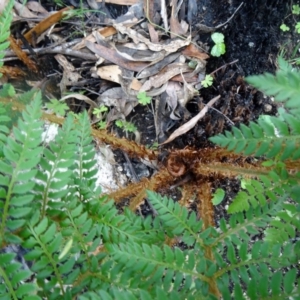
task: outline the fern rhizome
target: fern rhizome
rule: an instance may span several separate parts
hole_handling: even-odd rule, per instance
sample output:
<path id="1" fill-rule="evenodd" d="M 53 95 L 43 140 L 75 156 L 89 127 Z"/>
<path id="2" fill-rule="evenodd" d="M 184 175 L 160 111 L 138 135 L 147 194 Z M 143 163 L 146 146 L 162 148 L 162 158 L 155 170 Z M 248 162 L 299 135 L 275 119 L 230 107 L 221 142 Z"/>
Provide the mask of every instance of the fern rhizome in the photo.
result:
<path id="1" fill-rule="evenodd" d="M 247 81 L 282 103 L 278 117 L 261 116 L 257 121 L 211 138 L 212 142 L 221 147 L 201 150 L 185 149 L 171 152 L 164 167 L 149 180 L 144 180 L 109 195 L 100 197 L 101 191 L 96 186 L 95 151 L 93 145 L 93 136 L 125 151 L 131 155 L 155 160 L 158 154 L 125 139 L 119 139 L 105 132 L 91 129 L 88 116 L 86 112 L 75 117 L 71 115 L 64 119 L 42 112 L 41 92 L 33 91 L 17 97 L 12 86 L 4 85 L 0 94 L 0 299 L 227 299 L 300 299 L 299 275 L 298 271 L 300 254 L 299 230 L 300 226 L 300 159 L 300 123 L 299 119 L 300 83 L 300 74 L 279 58 L 280 69 L 275 76 L 270 74 L 250 77 Z M 242 176 L 242 189 L 228 208 L 229 218 L 214 223 L 212 198 L 210 193 L 212 178 L 236 178 Z M 187 199 L 195 191 L 199 201 L 197 214 L 179 203 L 155 193 L 162 185 L 167 188 L 189 171 L 194 180 L 184 186 L 183 193 Z M 13 0 L 0 17 L 0 59 L 4 56 L 3 49 L 7 48 Z M 62 125 L 55 139 L 45 148 L 42 142 L 44 120 L 57 123 Z M 156 215 L 143 218 L 135 214 L 136 208 L 146 196 Z M 114 203 L 125 197 L 131 197 L 129 206 L 121 214 Z M 24 254 L 21 258 L 16 255 L 20 250 Z"/>

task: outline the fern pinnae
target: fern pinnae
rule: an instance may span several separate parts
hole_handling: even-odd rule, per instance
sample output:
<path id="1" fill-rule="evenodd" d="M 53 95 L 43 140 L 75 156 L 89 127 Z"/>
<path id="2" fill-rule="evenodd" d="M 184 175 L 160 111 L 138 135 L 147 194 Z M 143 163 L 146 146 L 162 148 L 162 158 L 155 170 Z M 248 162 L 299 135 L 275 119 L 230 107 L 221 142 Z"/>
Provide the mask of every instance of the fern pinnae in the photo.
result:
<path id="1" fill-rule="evenodd" d="M 92 179 L 94 178 L 97 172 L 96 166 L 97 164 L 95 158 L 95 149 L 92 138 L 91 133 L 91 129 L 90 122 L 86 111 L 79 115 L 75 127 L 78 131 L 78 143 L 77 152 L 79 176 L 76 176 L 79 182 L 83 181 L 87 178 Z"/>
<path id="2" fill-rule="evenodd" d="M 10 299 L 15 299 L 17 300 L 21 298 L 25 299 L 31 295 L 29 294 L 34 294 L 37 287 L 36 284 L 29 282 L 24 282 L 29 279 L 32 274 L 30 270 L 22 270 L 22 264 L 14 261 L 15 255 L 14 253 L 0 253 L 0 276 L 1 280 L 0 285 L 1 292 L 0 293 L 1 298 Z M 34 297 L 36 300 L 41 299 L 37 297 Z M 5 293 L 6 288 L 8 293 Z"/>
<path id="3" fill-rule="evenodd" d="M 154 245 L 152 246 L 145 244 L 140 245 L 135 243 L 130 244 L 120 244 L 118 245 L 108 244 L 107 249 L 114 259 L 125 268 L 134 272 L 139 272 L 141 277 L 150 278 L 147 280 L 148 284 L 147 288 L 150 288 L 154 281 L 157 286 L 163 286 L 167 285 L 175 291 L 179 289 L 188 290 L 192 291 L 192 282 L 199 282 L 200 280 L 204 283 L 209 281 L 207 277 L 196 271 L 195 261 L 191 262 L 187 261 L 185 256 L 188 252 L 183 252 L 177 248 L 173 249 L 166 245 L 165 245 L 163 251 Z M 183 278 L 180 274 L 184 274 L 185 280 L 184 284 L 181 280 Z M 170 274 L 164 278 L 163 275 L 165 274 Z M 173 277 L 175 280 L 173 283 Z"/>
<path id="4" fill-rule="evenodd" d="M 0 69 L 3 65 L 2 59 L 4 58 L 5 54 L 4 50 L 6 50 L 9 46 L 8 38 L 10 34 L 10 26 L 13 18 L 13 14 L 11 12 L 14 5 L 14 0 L 9 0 L 4 10 L 0 15 Z M 0 74 L 0 78 L 2 76 L 1 72 Z"/>
<path id="5" fill-rule="evenodd" d="M 35 196 L 26 194 L 32 190 L 35 184 L 31 179 L 37 172 L 36 168 L 41 156 L 42 148 L 39 146 L 41 142 L 42 123 L 39 119 L 41 115 L 41 96 L 38 92 L 31 103 L 22 114 L 23 120 L 19 118 L 18 126 L 13 128 L 14 137 L 7 137 L 7 144 L 3 149 L 4 159 L 0 161 L 0 166 L 2 174 L 0 178 L 1 180 L 1 185 L 5 186 L 7 190 L 1 188 L 2 197 L 5 199 L 1 212 L 0 237 L 2 241 L 6 239 L 19 239 L 7 231 L 7 229 L 12 230 L 16 230 L 22 226 L 25 222 L 25 217 L 31 210 L 30 204 Z"/>
<path id="6" fill-rule="evenodd" d="M 57 295 L 65 293 L 64 288 L 62 274 L 59 270 L 58 265 L 58 259 L 56 253 L 62 239 L 61 234 L 57 232 L 55 223 L 51 222 L 48 218 L 44 217 L 35 227 L 31 224 L 28 226 L 30 234 L 30 238 L 23 243 L 24 248 L 35 248 L 24 256 L 30 260 L 34 261 L 33 265 L 31 269 L 37 273 L 37 277 L 41 282 L 43 286 L 43 290 L 45 291 L 49 290 L 50 286 L 57 283 L 59 287 L 55 293 Z M 49 279 L 52 283 L 48 288 L 46 282 L 42 283 L 47 277 L 52 279 Z"/>
<path id="7" fill-rule="evenodd" d="M 299 71 L 295 71 L 285 70 L 286 71 L 278 70 L 275 76 L 271 74 L 267 73 L 263 75 L 255 76 L 249 76 L 246 80 L 251 84 L 263 91 L 270 96 L 274 96 L 275 100 L 279 102 L 283 102 L 286 108 L 291 109 L 292 112 L 297 113 L 299 105 L 300 88 L 299 87 L 300 75 Z"/>
<path id="8" fill-rule="evenodd" d="M 55 211 L 59 206 L 63 206 L 63 202 L 59 203 L 58 201 L 66 196 L 68 192 L 67 186 L 72 182 L 72 167 L 74 169 L 77 138 L 78 133 L 74 128 L 74 119 L 69 115 L 66 119 L 62 129 L 60 129 L 54 141 L 50 142 L 49 148 L 44 148 L 43 157 L 41 161 L 41 166 L 45 173 L 39 172 L 38 177 L 39 181 L 39 185 L 36 189 L 40 196 L 42 205 L 42 211 L 41 218 L 45 215 L 47 208 L 53 206 L 56 201 Z"/>
<path id="9" fill-rule="evenodd" d="M 165 224 L 169 228 L 168 232 L 172 235 L 182 235 L 182 240 L 188 245 L 193 245 L 195 242 L 202 246 L 204 245 L 203 240 L 199 234 L 197 233 L 201 230 L 203 223 L 201 220 L 197 220 L 196 216 L 193 211 L 188 218 L 188 212 L 186 208 L 181 206 L 177 203 L 175 203 L 167 198 L 159 195 L 155 193 L 148 191 L 147 193 L 149 200 L 153 206 L 156 211 L 158 211 L 158 216 Z"/>

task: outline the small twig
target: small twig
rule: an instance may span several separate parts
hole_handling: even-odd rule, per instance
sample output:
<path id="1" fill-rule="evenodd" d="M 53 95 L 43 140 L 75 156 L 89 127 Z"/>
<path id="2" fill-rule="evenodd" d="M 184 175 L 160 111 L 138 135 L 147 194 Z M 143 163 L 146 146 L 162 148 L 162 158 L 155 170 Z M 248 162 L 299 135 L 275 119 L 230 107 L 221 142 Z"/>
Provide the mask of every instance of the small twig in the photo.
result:
<path id="1" fill-rule="evenodd" d="M 220 24 L 213 28 L 217 29 L 225 25 L 231 21 L 231 20 L 241 7 L 244 3 L 245 2 L 242 2 L 235 11 L 229 19 L 224 23 Z"/>
<path id="2" fill-rule="evenodd" d="M 71 49 L 71 45 L 72 46 L 78 42 L 78 39 L 71 42 L 66 43 L 55 47 L 51 46 L 47 48 L 42 48 L 34 49 L 35 54 L 62 54 L 80 58 L 86 60 L 88 60 L 97 61 L 97 57 L 93 54 L 75 50 Z M 2 61 L 6 61 L 18 59 L 15 55 L 14 52 L 9 50 L 10 51 L 5 51 L 5 57 Z M 29 50 L 26 49 L 22 50 L 26 53 L 29 53 Z"/>
<path id="3" fill-rule="evenodd" d="M 224 68 L 237 62 L 238 62 L 238 59 L 237 59 L 233 61 L 225 64 L 222 66 L 218 68 L 209 74 L 212 75 L 217 72 L 223 68 Z"/>
<path id="4" fill-rule="evenodd" d="M 234 125 L 234 122 L 233 122 L 225 115 L 220 111 L 217 109 L 211 106 L 210 108 L 216 111 L 225 117 L 231 125 Z"/>

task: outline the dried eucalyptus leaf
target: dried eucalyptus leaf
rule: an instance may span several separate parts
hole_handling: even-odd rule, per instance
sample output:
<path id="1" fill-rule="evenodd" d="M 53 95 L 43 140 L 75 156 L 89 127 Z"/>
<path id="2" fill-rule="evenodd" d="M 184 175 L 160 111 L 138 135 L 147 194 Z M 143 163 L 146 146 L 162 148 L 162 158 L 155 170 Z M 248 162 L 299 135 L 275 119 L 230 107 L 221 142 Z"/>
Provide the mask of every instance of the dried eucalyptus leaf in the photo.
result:
<path id="1" fill-rule="evenodd" d="M 145 78 L 147 78 L 156 74 L 160 71 L 166 66 L 173 62 L 179 57 L 180 53 L 174 53 L 169 55 L 162 60 L 154 64 L 147 67 L 137 74 L 136 78 L 140 79 Z"/>
<path id="2" fill-rule="evenodd" d="M 184 134 L 194 127 L 200 119 L 204 117 L 210 106 L 212 106 L 220 97 L 220 95 L 210 100 L 202 110 L 194 117 L 186 123 L 174 131 L 166 141 L 161 144 L 162 145 L 166 144 L 172 141 L 176 138 Z"/>
<path id="3" fill-rule="evenodd" d="M 157 88 L 167 82 L 173 77 L 179 74 L 190 71 L 191 70 L 186 64 L 178 63 L 174 63 L 167 66 L 156 75 L 152 77 L 144 83 L 141 89 L 143 91 L 149 91 L 152 87 Z"/>
<path id="4" fill-rule="evenodd" d="M 185 39 L 179 39 L 169 40 L 168 42 L 164 43 L 158 43 L 160 44 L 153 43 L 148 39 L 136 31 L 130 28 L 125 27 L 123 24 L 119 24 L 115 23 L 112 25 L 120 32 L 127 35 L 136 43 L 142 42 L 146 44 L 150 50 L 158 52 L 163 51 L 165 51 L 169 53 L 173 53 L 177 51 L 179 49 L 190 44 L 191 40 L 191 36 Z"/>
<path id="5" fill-rule="evenodd" d="M 126 59 L 133 61 L 148 61 L 148 62 L 161 60 L 165 57 L 165 53 L 163 52 L 155 52 L 148 49 L 146 50 L 138 50 L 131 48 L 124 47 L 123 45 L 114 45 L 114 47 L 118 53 L 119 54 Z"/>

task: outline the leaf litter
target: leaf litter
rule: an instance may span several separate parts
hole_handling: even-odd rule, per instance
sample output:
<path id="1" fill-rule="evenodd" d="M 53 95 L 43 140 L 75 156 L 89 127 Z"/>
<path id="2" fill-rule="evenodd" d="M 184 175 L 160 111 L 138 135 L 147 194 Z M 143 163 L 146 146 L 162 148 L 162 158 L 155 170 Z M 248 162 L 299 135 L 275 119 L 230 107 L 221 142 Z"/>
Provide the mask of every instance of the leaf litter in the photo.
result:
<path id="1" fill-rule="evenodd" d="M 72 64 L 72 57 L 82 58 L 86 57 L 87 62 L 92 63 L 96 61 L 94 67 L 90 68 L 91 77 L 101 80 L 104 88 L 99 92 L 96 100 L 75 92 L 73 98 L 86 103 L 92 108 L 103 105 L 109 106 L 109 111 L 106 116 L 108 123 L 118 119 L 125 119 L 135 108 L 140 103 L 147 105 L 153 98 L 156 131 L 157 137 L 161 136 L 160 143 L 164 142 L 169 134 L 165 123 L 169 120 L 178 121 L 182 120 L 182 110 L 187 115 L 186 105 L 197 95 L 206 74 L 206 60 L 210 56 L 203 50 L 203 46 L 192 41 L 190 25 L 184 20 L 185 8 L 180 1 L 172 0 L 168 1 L 164 0 L 159 1 L 147 0 L 140 2 L 134 0 L 127 4 L 131 5 L 125 14 L 113 19 L 108 15 L 102 18 L 106 25 L 94 27 L 93 32 L 80 39 L 70 47 L 58 34 L 52 32 L 52 28 L 65 17 L 67 12 L 72 12 L 73 8 L 69 7 L 50 13 L 37 1 L 32 1 L 24 8 L 17 0 L 15 6 L 15 20 L 34 18 L 42 20 L 25 33 L 24 37 L 34 50 L 36 43 L 43 39 L 46 32 L 50 38 L 59 41 L 49 49 L 43 49 L 52 53 L 56 53 L 55 57 L 63 70 L 62 79 L 58 85 L 62 95 L 77 85 L 81 86 L 80 81 L 84 81 L 80 71 Z M 96 11 L 103 4 L 96 0 L 89 0 L 87 5 Z M 32 62 L 23 58 L 24 62 L 36 72 L 38 67 L 34 67 Z M 109 2 L 121 5 L 124 3 L 120 0 L 113 0 Z M 147 101 L 141 101 L 142 94 Z M 26 58 L 26 50 L 22 56 Z M 69 95 L 64 99 L 70 99 Z"/>

